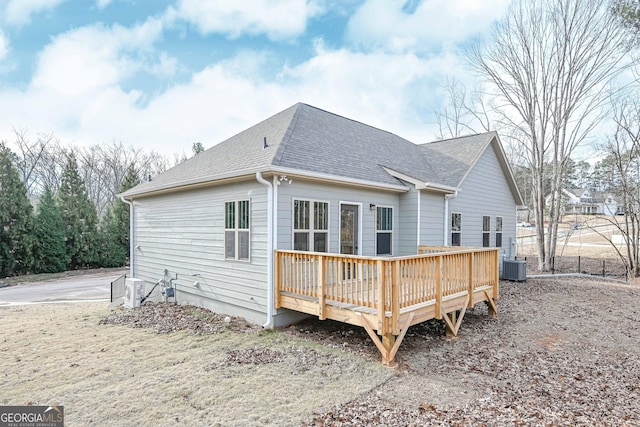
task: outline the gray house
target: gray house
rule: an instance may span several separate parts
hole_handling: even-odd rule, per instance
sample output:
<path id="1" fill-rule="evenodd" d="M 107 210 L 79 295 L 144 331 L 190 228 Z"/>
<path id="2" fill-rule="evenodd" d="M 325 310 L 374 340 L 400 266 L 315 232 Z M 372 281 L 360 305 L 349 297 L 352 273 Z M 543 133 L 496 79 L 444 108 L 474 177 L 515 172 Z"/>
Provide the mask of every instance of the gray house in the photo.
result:
<path id="1" fill-rule="evenodd" d="M 416 254 L 419 245 L 442 246 L 454 245 L 502 248 L 502 256 L 515 256 L 516 208 L 522 201 L 497 134 L 493 132 L 418 145 L 393 134 L 308 105 L 299 103 L 245 130 L 121 195 L 131 206 L 131 276 L 152 283 L 171 278 L 178 302 L 203 306 L 218 312 L 241 316 L 266 327 L 284 325 L 297 318 L 295 313 L 285 309 L 275 309 L 273 283 L 275 249 L 391 257 Z"/>

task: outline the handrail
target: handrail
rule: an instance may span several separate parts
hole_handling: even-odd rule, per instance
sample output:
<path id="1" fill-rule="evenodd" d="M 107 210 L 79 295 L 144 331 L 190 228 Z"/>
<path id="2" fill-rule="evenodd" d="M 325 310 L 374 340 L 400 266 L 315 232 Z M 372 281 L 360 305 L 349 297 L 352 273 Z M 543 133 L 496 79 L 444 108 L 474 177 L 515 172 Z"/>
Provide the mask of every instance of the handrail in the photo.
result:
<path id="1" fill-rule="evenodd" d="M 464 248 L 432 247 L 420 246 L 418 255 L 398 257 L 376 257 L 287 250 L 274 250 L 274 280 L 276 308 L 288 308 L 317 316 L 321 319 L 327 318 L 363 326 L 380 351 L 385 364 L 391 364 L 408 326 L 433 318 L 445 320 L 448 334 L 457 335 L 465 310 L 484 300 L 489 304 L 489 314 L 497 314 L 495 302 L 498 297 L 499 277 L 498 268 L 499 248 Z"/>
<path id="2" fill-rule="evenodd" d="M 497 296 L 498 278 L 497 265 L 499 248 L 465 248 L 458 250 L 389 258 L 286 250 L 275 250 L 276 273 L 275 278 L 276 293 L 285 292 L 317 299 L 320 305 L 319 316 L 324 319 L 325 306 L 328 302 L 362 307 L 376 311 L 380 323 L 384 323 L 384 319 L 390 311 L 393 330 L 397 329 L 397 315 L 401 309 L 465 292 L 473 293 L 478 287 L 493 286 Z"/>

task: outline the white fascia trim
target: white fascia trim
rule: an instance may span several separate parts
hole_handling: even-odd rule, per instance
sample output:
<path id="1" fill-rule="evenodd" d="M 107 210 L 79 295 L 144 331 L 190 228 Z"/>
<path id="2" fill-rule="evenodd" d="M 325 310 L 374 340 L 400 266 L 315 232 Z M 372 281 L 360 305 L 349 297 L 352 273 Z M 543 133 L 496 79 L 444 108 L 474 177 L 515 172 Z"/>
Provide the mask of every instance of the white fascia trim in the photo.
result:
<path id="1" fill-rule="evenodd" d="M 266 167 L 258 169 L 248 169 L 224 174 L 212 175 L 186 180 L 169 183 L 148 189 L 142 189 L 138 191 L 129 193 L 125 192 L 118 195 L 131 199 L 136 197 L 149 196 L 160 193 L 170 192 L 194 186 L 202 186 L 221 181 L 227 181 L 239 179 L 251 179 L 256 173 L 265 174 L 273 173 L 287 175 L 293 177 L 306 178 L 326 182 L 351 185 L 361 187 L 379 189 L 398 192 L 405 192 L 409 191 L 408 187 L 401 185 L 388 184 L 333 175 L 291 168 L 282 168 Z"/>
<path id="2" fill-rule="evenodd" d="M 123 196 L 130 199 L 136 196 L 146 196 L 169 191 L 175 191 L 184 187 L 187 187 L 200 185 L 215 181 L 221 181 L 242 178 L 253 178 L 257 172 L 261 174 L 262 170 L 247 169 L 246 170 L 238 171 L 231 173 L 212 175 L 179 181 L 172 182 L 148 189 L 144 189 L 134 192 L 125 192 L 118 195 Z"/>
<path id="3" fill-rule="evenodd" d="M 296 177 L 340 184 L 346 184 L 360 187 L 373 188 L 399 192 L 408 192 L 410 189 L 403 185 L 389 184 L 382 183 L 354 178 L 351 178 L 316 172 L 290 168 L 275 167 L 266 169 L 263 171 L 279 174 L 286 175 L 290 177 Z"/>
<path id="4" fill-rule="evenodd" d="M 384 170 L 391 175 L 397 178 L 410 183 L 414 185 L 417 190 L 428 190 L 426 189 L 448 193 L 454 193 L 461 190 L 459 188 L 442 184 L 431 182 L 423 182 L 405 174 L 383 166 Z"/>

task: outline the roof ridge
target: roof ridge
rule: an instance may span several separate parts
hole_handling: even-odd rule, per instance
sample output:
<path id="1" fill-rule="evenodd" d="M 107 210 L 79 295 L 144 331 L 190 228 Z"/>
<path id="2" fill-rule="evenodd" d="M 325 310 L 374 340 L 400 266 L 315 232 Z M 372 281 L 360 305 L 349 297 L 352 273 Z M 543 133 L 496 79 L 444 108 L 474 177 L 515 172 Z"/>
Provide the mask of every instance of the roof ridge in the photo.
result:
<path id="1" fill-rule="evenodd" d="M 293 116 L 290 121 L 286 131 L 283 136 L 276 152 L 272 158 L 271 165 L 278 166 L 283 157 L 298 120 L 302 107 L 306 105 L 305 103 L 298 102 Z"/>
<path id="2" fill-rule="evenodd" d="M 480 132 L 472 134 L 465 135 L 454 137 L 443 139 L 441 139 L 429 142 L 418 144 L 418 145 L 422 146 L 430 144 L 434 144 L 442 142 L 446 142 L 465 138 L 469 138 L 483 135 L 492 134 L 492 133 L 497 134 L 497 132 L 495 131 L 487 131 L 485 132 Z"/>

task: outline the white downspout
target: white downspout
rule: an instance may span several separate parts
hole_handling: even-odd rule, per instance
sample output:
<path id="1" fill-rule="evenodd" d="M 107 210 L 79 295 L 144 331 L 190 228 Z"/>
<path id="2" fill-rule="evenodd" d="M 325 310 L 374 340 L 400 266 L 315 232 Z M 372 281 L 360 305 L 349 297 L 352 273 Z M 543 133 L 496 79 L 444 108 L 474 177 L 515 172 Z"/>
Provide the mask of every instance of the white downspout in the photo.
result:
<path id="1" fill-rule="evenodd" d="M 274 187 L 269 181 L 265 180 L 260 172 L 256 172 L 256 180 L 267 187 L 267 226 L 268 230 L 267 235 L 267 287 L 267 320 L 262 326 L 266 329 L 273 329 L 274 304 L 274 291 L 273 268 L 273 253 L 274 249 L 273 238 L 273 220 L 274 216 L 273 199 Z"/>
<path id="2" fill-rule="evenodd" d="M 130 219 L 130 225 L 129 223 L 130 231 L 130 256 L 129 260 L 130 264 L 130 277 L 134 277 L 134 207 L 132 202 L 127 200 L 122 196 L 120 196 L 121 201 L 126 204 L 129 205 L 130 209 L 129 213 Z"/>
<path id="3" fill-rule="evenodd" d="M 443 238 L 443 246 L 448 246 L 449 226 L 450 222 L 449 217 L 449 200 L 456 198 L 458 194 L 457 189 L 453 194 L 449 194 L 445 195 L 444 200 L 445 204 L 444 205 L 444 221 L 443 226 L 444 224 L 443 231 L 444 229 Z"/>
<path id="4" fill-rule="evenodd" d="M 420 190 L 416 190 L 418 194 L 417 213 L 417 246 L 416 246 L 418 249 L 421 243 L 421 192 Z"/>

